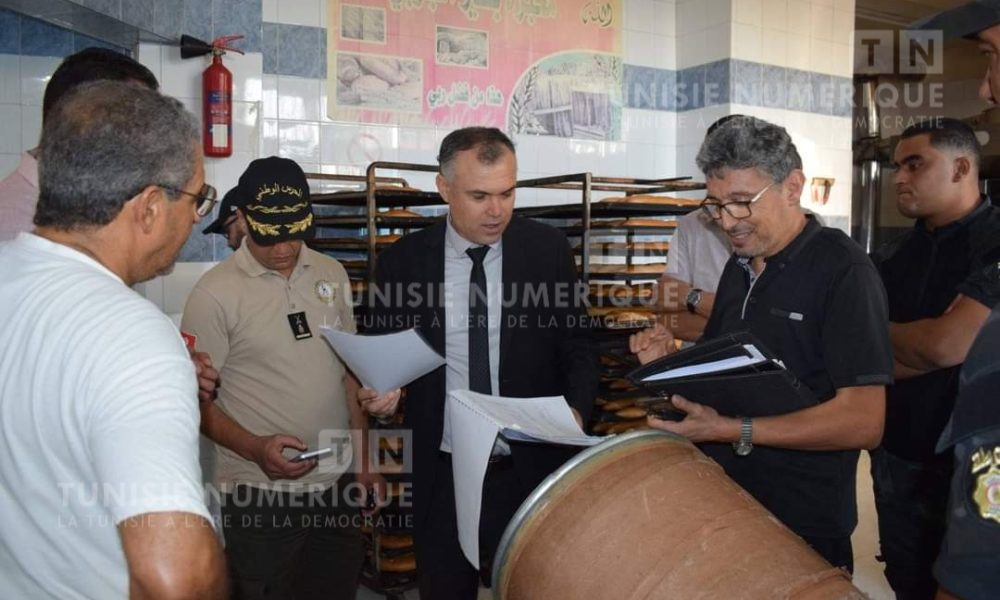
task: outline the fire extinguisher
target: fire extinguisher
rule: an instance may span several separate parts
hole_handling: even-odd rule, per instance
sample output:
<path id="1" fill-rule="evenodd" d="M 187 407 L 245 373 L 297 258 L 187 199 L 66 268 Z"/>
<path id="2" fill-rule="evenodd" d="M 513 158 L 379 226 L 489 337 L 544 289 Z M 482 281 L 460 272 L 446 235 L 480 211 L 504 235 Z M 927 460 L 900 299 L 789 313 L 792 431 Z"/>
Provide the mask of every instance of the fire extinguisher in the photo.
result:
<path id="1" fill-rule="evenodd" d="M 243 52 L 228 45 L 233 41 L 241 39 L 242 35 L 223 36 L 215 39 L 211 44 L 186 35 L 181 39 L 181 49 L 182 59 L 212 53 L 212 63 L 202 74 L 203 91 L 203 151 L 205 156 L 218 157 L 226 157 L 232 155 L 232 97 L 233 89 L 232 74 L 223 64 L 222 57 L 228 50 L 242 54 Z"/>

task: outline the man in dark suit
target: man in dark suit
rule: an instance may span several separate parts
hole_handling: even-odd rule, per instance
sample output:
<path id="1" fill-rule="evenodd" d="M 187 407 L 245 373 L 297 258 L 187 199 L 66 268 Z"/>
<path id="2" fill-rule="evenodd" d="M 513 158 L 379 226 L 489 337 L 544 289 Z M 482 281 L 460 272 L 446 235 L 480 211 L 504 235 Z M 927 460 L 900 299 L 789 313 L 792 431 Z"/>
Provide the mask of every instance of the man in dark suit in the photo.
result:
<path id="1" fill-rule="evenodd" d="M 455 130 L 441 142 L 437 188 L 450 209 L 446 220 L 403 238 L 379 256 L 369 332 L 386 332 L 416 327 L 434 349 L 446 356 L 448 364 L 408 385 L 404 424 L 413 431 L 414 527 L 421 598 L 438 600 L 476 598 L 479 578 L 475 569 L 463 555 L 458 541 L 450 448 L 451 432 L 443 417 L 447 390 L 464 389 L 510 397 L 564 396 L 581 422 L 587 417 L 597 390 L 598 368 L 596 348 L 590 337 L 585 310 L 586 292 L 578 280 L 571 250 L 564 235 L 552 227 L 512 216 L 516 183 L 516 158 L 512 142 L 498 129 L 477 127 Z M 538 483 L 573 454 L 563 447 L 500 441 L 496 442 L 484 484 L 480 531 L 481 565 L 488 567 L 503 531 L 516 509 Z M 377 398 L 371 390 L 362 390 L 358 398 L 372 415 L 385 416 L 395 413 L 399 392 Z"/>

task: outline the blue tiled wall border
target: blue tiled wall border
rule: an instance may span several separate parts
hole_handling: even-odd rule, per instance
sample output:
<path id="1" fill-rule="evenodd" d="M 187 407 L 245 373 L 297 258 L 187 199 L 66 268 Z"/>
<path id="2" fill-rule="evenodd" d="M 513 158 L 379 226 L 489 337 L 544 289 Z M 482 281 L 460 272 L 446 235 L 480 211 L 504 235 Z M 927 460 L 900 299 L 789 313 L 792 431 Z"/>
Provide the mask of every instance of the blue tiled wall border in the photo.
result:
<path id="1" fill-rule="evenodd" d="M 110 48 L 127 55 L 131 54 L 130 50 L 38 20 L 4 9 L 0 9 L 0 53 L 28 56 L 64 57 L 90 46 Z"/>
<path id="2" fill-rule="evenodd" d="M 850 78 L 836 76 L 735 59 L 727 59 L 675 71 L 627 64 L 624 71 L 624 93 L 625 105 L 630 108 L 662 111 L 683 112 L 721 104 L 732 103 L 790 110 L 850 118 L 852 114 L 853 82 Z"/>

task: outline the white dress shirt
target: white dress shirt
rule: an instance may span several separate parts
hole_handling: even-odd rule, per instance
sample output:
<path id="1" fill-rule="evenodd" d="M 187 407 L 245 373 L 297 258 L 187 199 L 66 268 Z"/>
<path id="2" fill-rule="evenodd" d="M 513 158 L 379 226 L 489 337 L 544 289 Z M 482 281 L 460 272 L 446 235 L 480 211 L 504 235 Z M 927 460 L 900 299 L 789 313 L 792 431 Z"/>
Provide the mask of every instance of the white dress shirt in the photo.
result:
<path id="1" fill-rule="evenodd" d="M 473 261 L 465 250 L 478 246 L 462 237 L 454 228 L 449 214 L 445 236 L 444 253 L 444 299 L 446 358 L 446 392 L 458 389 L 469 390 L 469 290 Z M 492 395 L 499 395 L 499 373 L 502 291 L 502 239 L 491 245 L 484 259 L 484 267 L 487 285 L 489 354 Z M 450 452 L 450 422 L 445 418 L 441 450 Z"/>

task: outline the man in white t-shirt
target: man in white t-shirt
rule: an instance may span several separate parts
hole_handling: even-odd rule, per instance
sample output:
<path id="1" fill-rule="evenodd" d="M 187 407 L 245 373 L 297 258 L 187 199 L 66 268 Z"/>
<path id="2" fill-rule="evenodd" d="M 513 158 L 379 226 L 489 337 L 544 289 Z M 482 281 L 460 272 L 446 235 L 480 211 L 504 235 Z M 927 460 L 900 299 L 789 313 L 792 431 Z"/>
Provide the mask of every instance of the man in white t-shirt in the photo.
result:
<path id="1" fill-rule="evenodd" d="M 667 312 L 663 316 L 664 325 L 672 332 L 675 338 L 691 342 L 700 340 L 714 303 L 715 292 L 724 267 L 733 251 L 725 233 L 700 209 L 679 219 L 668 253 L 665 271 L 659 282 L 658 301 Z"/>
<path id="2" fill-rule="evenodd" d="M 58 105 L 44 127 L 39 152 L 40 197 L 35 217 L 36 230 L 0 245 L 0 304 L 5 309 L 0 328 L 0 496 L 0 578 L 5 598 L 222 598 L 226 592 L 224 560 L 205 505 L 198 459 L 198 390 L 194 368 L 180 336 L 167 316 L 128 287 L 170 269 L 193 226 L 214 205 L 214 189 L 205 185 L 197 122 L 178 102 L 138 85 L 105 81 L 81 86 Z"/>

